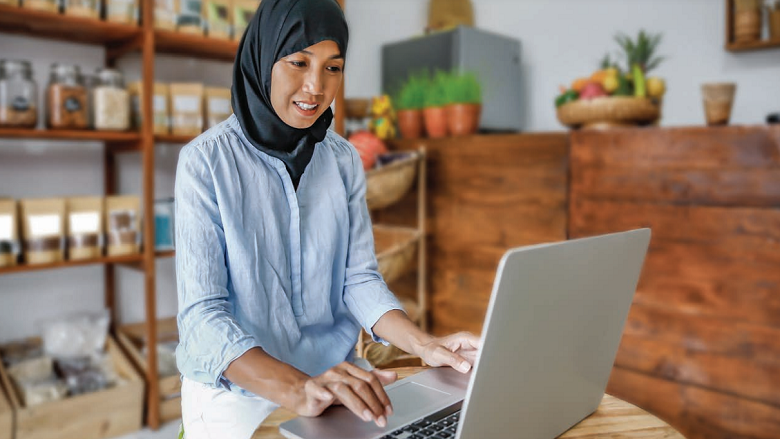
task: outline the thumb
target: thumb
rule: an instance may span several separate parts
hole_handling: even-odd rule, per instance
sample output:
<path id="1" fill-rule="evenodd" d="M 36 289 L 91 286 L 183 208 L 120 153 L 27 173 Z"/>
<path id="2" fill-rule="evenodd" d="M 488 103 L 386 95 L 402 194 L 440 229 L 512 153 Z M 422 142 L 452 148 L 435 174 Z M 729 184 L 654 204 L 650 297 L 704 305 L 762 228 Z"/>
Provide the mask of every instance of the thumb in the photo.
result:
<path id="1" fill-rule="evenodd" d="M 454 369 L 462 373 L 467 373 L 471 368 L 471 363 L 461 356 L 459 354 L 443 349 L 446 356 L 444 363 L 450 366 Z"/>

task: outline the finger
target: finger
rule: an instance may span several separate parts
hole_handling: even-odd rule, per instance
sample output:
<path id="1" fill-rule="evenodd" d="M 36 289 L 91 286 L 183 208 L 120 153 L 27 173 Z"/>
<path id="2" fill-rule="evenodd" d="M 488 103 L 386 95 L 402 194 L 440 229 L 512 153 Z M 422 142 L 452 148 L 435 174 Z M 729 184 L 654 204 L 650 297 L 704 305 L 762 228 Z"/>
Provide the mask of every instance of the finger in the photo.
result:
<path id="1" fill-rule="evenodd" d="M 444 347 L 440 345 L 436 350 L 434 355 L 438 357 L 441 364 L 448 365 L 462 373 L 467 373 L 471 369 L 471 365 L 468 361 L 458 354 L 450 351 Z"/>
<path id="2" fill-rule="evenodd" d="M 481 344 L 480 338 L 468 332 L 464 332 L 462 333 L 458 333 L 445 338 L 442 344 L 452 351 L 456 351 L 460 349 L 479 349 Z"/>
<path id="3" fill-rule="evenodd" d="M 313 380 L 308 380 L 305 384 L 304 389 L 308 395 L 320 401 L 332 402 L 335 398 L 334 395 L 323 386 L 322 386 Z"/>
<path id="4" fill-rule="evenodd" d="M 369 422 L 373 420 L 373 415 L 366 404 L 353 391 L 350 386 L 343 382 L 329 382 L 326 386 L 338 399 L 348 409 L 366 422 Z"/>
<path id="5" fill-rule="evenodd" d="M 380 420 L 384 422 L 387 404 L 382 402 L 371 384 L 358 378 L 351 377 L 346 379 L 352 390 L 368 407 L 371 412 L 371 417 L 379 426 Z"/>
<path id="6" fill-rule="evenodd" d="M 391 402 L 383 387 L 383 383 L 378 379 L 378 375 L 374 373 L 366 371 L 352 364 L 349 364 L 344 367 L 351 375 L 369 384 L 374 393 L 382 405 L 382 414 L 389 416 L 392 411 Z M 384 374 L 389 378 L 391 374 Z M 390 373 L 394 376 L 398 376 L 394 373 Z"/>
<path id="7" fill-rule="evenodd" d="M 376 369 L 375 368 L 372 372 L 379 380 L 382 385 L 386 386 L 395 382 L 398 378 L 398 373 L 391 371 L 387 371 Z"/>

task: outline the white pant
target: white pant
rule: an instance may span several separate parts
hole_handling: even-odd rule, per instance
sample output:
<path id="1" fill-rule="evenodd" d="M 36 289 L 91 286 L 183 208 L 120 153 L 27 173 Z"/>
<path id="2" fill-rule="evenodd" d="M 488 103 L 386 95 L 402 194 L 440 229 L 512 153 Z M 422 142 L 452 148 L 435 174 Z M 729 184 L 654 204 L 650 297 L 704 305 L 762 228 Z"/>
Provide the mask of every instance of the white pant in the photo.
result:
<path id="1" fill-rule="evenodd" d="M 182 421 L 186 439 L 250 439 L 263 420 L 275 410 L 278 406 L 267 400 L 257 397 L 247 397 L 222 389 L 218 389 L 184 378 L 182 385 Z"/>

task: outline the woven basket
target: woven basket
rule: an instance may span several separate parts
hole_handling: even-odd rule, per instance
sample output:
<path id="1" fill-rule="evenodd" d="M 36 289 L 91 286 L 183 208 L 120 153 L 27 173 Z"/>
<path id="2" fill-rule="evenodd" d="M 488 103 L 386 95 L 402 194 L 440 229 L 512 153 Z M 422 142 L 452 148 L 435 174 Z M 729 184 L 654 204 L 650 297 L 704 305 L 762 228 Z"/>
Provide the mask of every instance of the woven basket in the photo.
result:
<path id="1" fill-rule="evenodd" d="M 345 117 L 349 119 L 362 119 L 367 117 L 368 115 L 370 103 L 370 99 L 357 98 L 344 99 L 345 109 Z"/>
<path id="2" fill-rule="evenodd" d="M 381 209 L 391 205 L 398 201 L 408 192 L 412 185 L 417 174 L 418 162 L 421 154 L 414 152 L 405 153 L 408 157 L 391 163 L 377 169 L 371 170 L 366 173 L 367 186 L 366 193 L 366 200 L 369 210 Z"/>
<path id="3" fill-rule="evenodd" d="M 579 100 L 561 105 L 557 110 L 557 117 L 562 124 L 573 128 L 582 127 L 593 127 L 623 125 L 649 124 L 658 120 L 661 114 L 660 103 L 654 99 L 622 96 L 615 96 L 611 97 L 603 97 L 587 100 Z"/>
<path id="4" fill-rule="evenodd" d="M 373 230 L 378 266 L 378 270 L 383 277 L 386 283 L 392 282 L 405 274 L 414 258 L 416 252 L 420 234 L 418 230 L 406 228 L 390 226 L 374 225 Z"/>

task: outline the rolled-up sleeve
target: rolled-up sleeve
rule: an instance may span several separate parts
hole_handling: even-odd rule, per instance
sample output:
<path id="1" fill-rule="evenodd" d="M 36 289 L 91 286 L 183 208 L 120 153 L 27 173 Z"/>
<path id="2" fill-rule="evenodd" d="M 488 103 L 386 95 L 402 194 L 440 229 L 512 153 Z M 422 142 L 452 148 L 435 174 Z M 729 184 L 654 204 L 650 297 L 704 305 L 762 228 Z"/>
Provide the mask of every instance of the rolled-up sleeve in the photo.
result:
<path id="1" fill-rule="evenodd" d="M 176 173 L 175 193 L 176 274 L 178 295 L 178 322 L 180 341 L 176 352 L 178 368 L 184 376 L 195 381 L 216 386 L 225 386 L 222 374 L 229 364 L 257 344 L 253 337 L 240 327 L 234 316 L 232 306 L 228 301 L 228 273 L 225 260 L 226 242 L 210 166 L 204 154 L 196 146 L 191 144 L 181 150 Z"/>
<path id="2" fill-rule="evenodd" d="M 366 180 L 361 161 L 355 149 L 350 145 L 353 175 L 348 205 L 349 211 L 349 242 L 344 291 L 344 300 L 350 311 L 360 324 L 373 339 L 386 345 L 389 343 L 375 335 L 372 328 L 382 316 L 389 311 L 396 309 L 404 311 L 402 306 L 393 293 L 389 290 L 378 269 L 371 222 L 365 198 L 366 192 Z"/>

